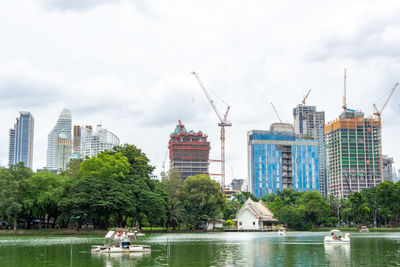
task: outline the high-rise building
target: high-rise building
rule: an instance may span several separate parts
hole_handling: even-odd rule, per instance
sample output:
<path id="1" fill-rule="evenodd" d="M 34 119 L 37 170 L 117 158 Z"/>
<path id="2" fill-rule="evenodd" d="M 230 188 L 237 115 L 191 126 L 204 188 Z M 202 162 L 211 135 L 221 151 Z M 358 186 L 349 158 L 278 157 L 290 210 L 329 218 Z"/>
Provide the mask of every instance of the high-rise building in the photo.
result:
<path id="1" fill-rule="evenodd" d="M 316 111 L 316 106 L 309 106 L 300 104 L 295 108 L 293 109 L 294 121 L 294 128 L 295 134 L 302 136 L 304 138 L 312 138 L 318 141 L 319 165 L 319 186 L 321 194 L 326 195 L 326 181 L 327 177 L 326 170 L 326 146 L 324 130 L 325 120 L 325 111 Z"/>
<path id="2" fill-rule="evenodd" d="M 327 184 L 328 194 L 332 194 L 338 197 L 347 198 L 349 194 L 355 191 L 359 191 L 365 188 L 377 186 L 383 179 L 381 137 L 381 120 L 378 118 L 365 118 L 363 112 L 348 109 L 341 114 L 338 119 L 325 125 L 327 162 Z"/>
<path id="3" fill-rule="evenodd" d="M 60 170 L 65 170 L 69 161 L 70 161 L 72 153 L 72 140 L 67 137 L 66 133 L 62 130 L 57 140 L 56 151 L 56 164 L 55 168 L 59 171 Z"/>
<path id="4" fill-rule="evenodd" d="M 106 150 L 112 150 L 114 146 L 120 145 L 120 140 L 116 135 L 111 132 L 107 130 L 102 128 L 102 125 L 97 125 L 96 131 L 92 130 L 92 126 L 85 126 L 87 127 L 81 126 L 80 129 L 80 141 L 79 152 L 81 158 L 92 157 Z"/>
<path id="5" fill-rule="evenodd" d="M 180 173 L 182 179 L 186 179 L 188 176 L 192 176 L 198 174 L 209 174 L 208 166 L 209 160 L 210 143 L 207 140 L 208 136 L 200 131 L 199 132 L 187 131 L 183 124 L 179 120 L 179 123 L 176 127 L 174 132 L 170 135 L 169 146 L 170 169 L 176 168 Z"/>
<path id="6" fill-rule="evenodd" d="M 249 131 L 247 135 L 248 149 L 248 163 L 249 179 L 248 184 L 250 192 L 259 198 L 264 196 L 268 193 L 277 193 L 277 191 L 289 188 L 302 192 L 315 190 L 319 190 L 319 186 L 318 141 L 310 139 L 304 139 L 294 134 L 292 125 L 284 123 L 277 123 L 270 126 L 270 131 L 258 130 Z"/>
<path id="7" fill-rule="evenodd" d="M 20 111 L 20 117 L 16 118 L 16 122 L 13 129 L 10 129 L 9 134 L 9 165 L 15 164 L 23 161 L 25 167 L 28 167 L 32 169 L 33 157 L 33 149 L 34 127 L 34 119 L 30 112 Z"/>
<path id="8" fill-rule="evenodd" d="M 46 168 L 51 169 L 57 169 L 56 167 L 57 163 L 56 159 L 57 155 L 57 142 L 61 132 L 62 130 L 68 139 L 71 139 L 71 111 L 68 109 L 64 108 L 60 114 L 57 121 L 55 126 L 54 127 L 50 132 L 48 135 L 47 157 L 46 164 Z"/>
<path id="9" fill-rule="evenodd" d="M 395 176 L 396 174 L 394 170 L 393 172 L 393 165 L 394 161 L 393 157 L 388 157 L 387 155 L 383 155 L 382 161 L 384 162 L 382 163 L 383 169 L 383 173 L 384 181 L 389 181 L 393 182 L 395 180 Z"/>

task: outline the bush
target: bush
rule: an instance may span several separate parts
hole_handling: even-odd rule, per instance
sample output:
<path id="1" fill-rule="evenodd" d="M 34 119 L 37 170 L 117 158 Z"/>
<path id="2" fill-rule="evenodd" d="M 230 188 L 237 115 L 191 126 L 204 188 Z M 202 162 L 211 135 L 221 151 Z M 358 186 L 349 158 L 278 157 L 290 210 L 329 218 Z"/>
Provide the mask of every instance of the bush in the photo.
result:
<path id="1" fill-rule="evenodd" d="M 227 220 L 224 224 L 224 226 L 233 226 L 234 224 L 231 220 Z"/>

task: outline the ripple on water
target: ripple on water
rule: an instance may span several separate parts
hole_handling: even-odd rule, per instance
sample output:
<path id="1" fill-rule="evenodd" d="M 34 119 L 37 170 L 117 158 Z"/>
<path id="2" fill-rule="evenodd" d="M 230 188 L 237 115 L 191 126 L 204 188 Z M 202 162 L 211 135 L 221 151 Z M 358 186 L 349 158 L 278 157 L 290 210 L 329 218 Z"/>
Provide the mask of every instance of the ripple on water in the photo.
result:
<path id="1" fill-rule="evenodd" d="M 43 246 L 73 244 L 81 244 L 97 242 L 105 240 L 103 238 L 99 238 L 91 237 L 93 238 L 83 237 L 21 237 L 12 237 L 14 238 L 6 237 L 0 237 L 0 246 Z"/>

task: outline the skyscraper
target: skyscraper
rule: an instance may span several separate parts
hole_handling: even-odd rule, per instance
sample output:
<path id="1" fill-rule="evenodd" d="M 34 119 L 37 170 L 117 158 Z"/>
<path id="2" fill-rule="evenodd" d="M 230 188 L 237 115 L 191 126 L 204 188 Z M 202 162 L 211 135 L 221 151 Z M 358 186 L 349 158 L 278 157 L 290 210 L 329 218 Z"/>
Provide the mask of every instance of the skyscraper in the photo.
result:
<path id="1" fill-rule="evenodd" d="M 271 125 L 270 131 L 258 130 L 249 131 L 247 135 L 248 149 L 249 191 L 258 198 L 263 197 L 268 193 L 275 193 L 279 190 L 290 188 L 302 192 L 314 190 L 319 190 L 318 151 L 318 143 L 316 140 L 304 139 L 294 134 L 292 125 L 285 123 L 278 123 Z"/>
<path id="2" fill-rule="evenodd" d="M 207 140 L 208 136 L 200 131 L 199 132 L 187 131 L 183 124 L 179 120 L 179 123 L 176 127 L 174 132 L 170 136 L 169 145 L 170 169 L 175 168 L 180 172 L 182 179 L 186 179 L 188 176 L 192 176 L 198 174 L 208 174 L 209 151 L 211 150 L 210 144 Z"/>
<path id="3" fill-rule="evenodd" d="M 295 134 L 302 136 L 304 138 L 308 138 L 310 137 L 318 141 L 319 169 L 319 186 L 321 194 L 326 195 L 326 181 L 327 177 L 326 172 L 326 147 L 324 130 L 325 120 L 325 111 L 316 111 L 316 106 L 309 106 L 300 104 L 295 108 L 293 109 L 294 121 L 294 128 Z"/>
<path id="4" fill-rule="evenodd" d="M 71 111 L 68 109 L 64 108 L 60 114 L 56 123 L 56 124 L 53 129 L 52 129 L 48 135 L 47 158 L 46 163 L 46 167 L 49 168 L 56 169 L 56 165 L 57 141 L 62 130 L 63 130 L 65 135 L 66 135 L 67 139 L 71 139 Z"/>
<path id="5" fill-rule="evenodd" d="M 56 164 L 55 168 L 58 170 L 65 170 L 70 159 L 72 154 L 72 140 L 67 138 L 67 136 L 63 130 L 62 130 L 57 140 L 56 151 Z"/>
<path id="6" fill-rule="evenodd" d="M 349 194 L 355 191 L 360 191 L 364 188 L 372 187 L 376 186 L 383 181 L 381 137 L 381 122 L 380 118 L 365 118 L 362 112 L 348 109 L 340 115 L 338 119 L 325 125 L 327 160 L 327 176 L 328 192 L 338 197 L 347 198 Z"/>
<path id="7" fill-rule="evenodd" d="M 97 125 L 96 131 L 92 130 L 91 126 L 80 127 L 80 144 L 79 149 L 80 157 L 83 158 L 96 156 L 97 154 L 106 150 L 112 150 L 114 146 L 120 145 L 120 140 L 116 135 L 111 132 L 107 130 L 102 128 L 102 125 Z"/>
<path id="8" fill-rule="evenodd" d="M 14 124 L 14 128 L 9 130 L 9 165 L 15 164 L 21 162 L 25 163 L 23 165 L 32 169 L 33 155 L 33 148 L 34 126 L 34 119 L 30 112 L 22 111 L 20 113 L 20 117 L 16 119 L 16 123 Z"/>

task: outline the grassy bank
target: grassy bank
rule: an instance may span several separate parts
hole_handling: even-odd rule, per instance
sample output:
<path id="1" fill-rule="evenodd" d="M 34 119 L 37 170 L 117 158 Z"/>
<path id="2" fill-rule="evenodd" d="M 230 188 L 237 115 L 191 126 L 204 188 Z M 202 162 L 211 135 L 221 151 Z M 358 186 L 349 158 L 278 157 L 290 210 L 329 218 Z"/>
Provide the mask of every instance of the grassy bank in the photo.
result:
<path id="1" fill-rule="evenodd" d="M 11 230 L 0 230 L 0 235 L 36 235 L 40 236 L 55 235 L 99 235 L 104 236 L 107 232 L 107 230 L 81 230 L 77 231 L 73 229 L 59 229 L 50 228 L 46 229 L 30 229 L 32 230 L 27 229 L 23 229 L 15 231 Z"/>

